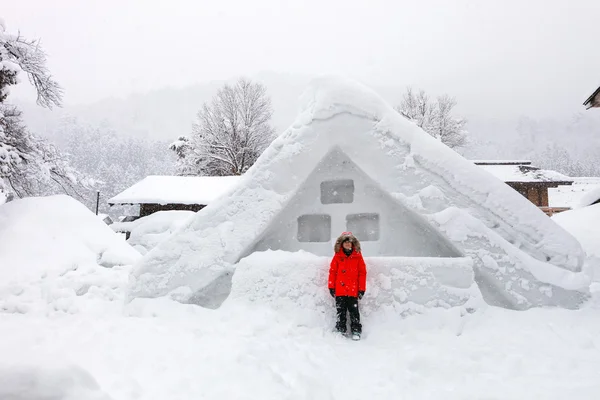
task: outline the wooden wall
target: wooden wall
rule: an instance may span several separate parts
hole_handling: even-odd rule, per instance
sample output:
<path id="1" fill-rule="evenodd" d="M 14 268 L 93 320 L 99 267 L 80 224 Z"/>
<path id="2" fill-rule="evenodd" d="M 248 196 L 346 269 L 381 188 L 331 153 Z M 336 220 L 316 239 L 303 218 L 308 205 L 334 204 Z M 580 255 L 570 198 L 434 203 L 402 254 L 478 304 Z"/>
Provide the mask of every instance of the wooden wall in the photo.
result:
<path id="1" fill-rule="evenodd" d="M 181 204 L 167 204 L 163 205 L 159 204 L 140 204 L 140 217 L 144 217 L 159 211 L 164 211 L 181 210 L 197 212 L 198 211 L 205 207 L 205 205 L 193 204 L 189 205 Z"/>

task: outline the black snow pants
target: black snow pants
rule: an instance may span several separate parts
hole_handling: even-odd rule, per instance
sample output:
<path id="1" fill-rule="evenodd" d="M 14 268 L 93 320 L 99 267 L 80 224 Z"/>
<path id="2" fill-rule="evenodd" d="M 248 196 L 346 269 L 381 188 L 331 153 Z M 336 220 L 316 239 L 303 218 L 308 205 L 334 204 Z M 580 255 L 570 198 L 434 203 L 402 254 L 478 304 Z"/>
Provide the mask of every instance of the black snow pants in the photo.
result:
<path id="1" fill-rule="evenodd" d="M 335 297 L 336 304 L 337 316 L 336 329 L 340 332 L 346 333 L 347 327 L 347 313 L 350 313 L 351 332 L 355 332 L 362 333 L 362 326 L 360 323 L 360 317 L 358 305 L 358 297 L 342 296 Z"/>

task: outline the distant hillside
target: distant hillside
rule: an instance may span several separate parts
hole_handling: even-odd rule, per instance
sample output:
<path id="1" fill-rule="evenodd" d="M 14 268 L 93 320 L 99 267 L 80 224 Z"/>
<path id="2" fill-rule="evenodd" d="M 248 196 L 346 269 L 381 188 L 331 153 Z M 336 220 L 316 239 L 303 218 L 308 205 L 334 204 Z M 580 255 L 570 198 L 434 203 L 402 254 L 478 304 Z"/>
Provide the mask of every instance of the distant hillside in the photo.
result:
<path id="1" fill-rule="evenodd" d="M 119 135 L 156 140 L 171 141 L 182 135 L 189 134 L 198 109 L 214 95 L 224 81 L 219 81 L 178 88 L 166 88 L 142 94 L 136 94 L 123 98 L 106 99 L 92 104 L 69 107 L 51 112 L 31 104 L 19 104 L 24 111 L 26 122 L 34 132 L 51 137 L 62 116 L 67 115 L 77 117 L 81 122 L 94 125 L 104 124 L 112 128 Z M 570 158 L 588 165 L 598 160 L 594 154 L 600 154 L 600 112 L 596 110 L 583 111 L 569 116 L 560 116 L 535 119 L 516 115 L 512 117 L 493 118 L 461 113 L 468 108 L 458 98 L 457 114 L 466 117 L 470 143 L 461 153 L 470 158 L 484 158 L 499 159 L 527 157 L 546 165 L 555 165 L 547 162 L 550 153 L 563 148 Z M 264 73 L 249 77 L 265 84 L 271 97 L 274 110 L 273 123 L 279 134 L 293 122 L 298 110 L 298 98 L 312 77 L 293 74 Z M 395 85 L 383 86 L 371 86 L 392 105 L 398 104 L 405 89 Z M 442 93 L 429 93 L 433 97 Z"/>

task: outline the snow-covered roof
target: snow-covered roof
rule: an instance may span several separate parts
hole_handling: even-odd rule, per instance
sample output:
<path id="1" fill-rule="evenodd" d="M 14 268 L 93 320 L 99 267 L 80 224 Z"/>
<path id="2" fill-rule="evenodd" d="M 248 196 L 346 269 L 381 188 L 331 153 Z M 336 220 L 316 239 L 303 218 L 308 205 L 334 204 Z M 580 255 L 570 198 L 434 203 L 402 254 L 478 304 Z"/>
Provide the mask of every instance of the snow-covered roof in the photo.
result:
<path id="1" fill-rule="evenodd" d="M 209 204 L 233 188 L 239 182 L 240 176 L 215 177 L 209 176 L 149 176 L 115 196 L 108 201 L 110 205 L 119 204 L 196 204 L 205 205 Z"/>
<path id="2" fill-rule="evenodd" d="M 545 170 L 537 168 L 527 164 L 483 164 L 475 162 L 480 168 L 490 173 L 505 182 L 539 183 L 545 182 L 550 183 L 556 183 L 560 182 L 564 184 L 566 182 L 571 182 L 572 178 L 558 172 L 550 170 Z"/>
<path id="3" fill-rule="evenodd" d="M 600 107 L 600 86 L 584 101 L 583 105 L 588 109 L 595 107 Z"/>
<path id="4" fill-rule="evenodd" d="M 561 185 L 555 188 L 548 188 L 549 204 L 550 207 L 561 207 L 578 208 L 587 206 L 595 202 L 600 199 L 600 177 L 572 177 L 573 183 L 572 185 Z"/>
<path id="5" fill-rule="evenodd" d="M 529 160 L 470 160 L 473 162 L 478 165 L 531 165 L 533 161 Z"/>
<path id="6" fill-rule="evenodd" d="M 580 244 L 524 197 L 498 179 L 490 179 L 490 174 L 429 135 L 412 122 L 402 116 L 373 91 L 353 81 L 337 78 L 324 77 L 314 80 L 300 98 L 301 111 L 294 123 L 271 144 L 228 196 L 224 196 L 209 205 L 191 221 L 152 250 L 134 268 L 130 297 L 152 297 L 170 295 L 184 302 L 205 302 L 211 295 L 223 298 L 223 292 L 239 261 L 253 252 L 256 245 L 275 226 L 294 236 L 297 219 L 279 225 L 278 220 L 300 194 L 299 189 L 334 154 L 341 154 L 386 195 L 409 217 L 416 217 L 426 225 L 425 239 L 441 234 L 473 261 L 481 293 L 492 304 L 523 309 L 537 305 L 557 305 L 576 308 L 586 296 L 590 280 L 587 273 L 593 261 L 587 258 Z M 323 208 L 315 201 L 315 213 Z"/>

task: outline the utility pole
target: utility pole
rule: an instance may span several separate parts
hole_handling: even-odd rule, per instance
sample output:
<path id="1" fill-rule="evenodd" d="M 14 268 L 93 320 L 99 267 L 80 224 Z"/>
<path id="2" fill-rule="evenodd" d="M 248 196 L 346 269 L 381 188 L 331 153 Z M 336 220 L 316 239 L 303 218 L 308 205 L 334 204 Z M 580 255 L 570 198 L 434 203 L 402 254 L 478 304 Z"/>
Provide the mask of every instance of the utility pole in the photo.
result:
<path id="1" fill-rule="evenodd" d="M 96 212 L 95 210 L 96 215 L 98 215 L 99 209 L 100 192 L 101 191 L 97 191 L 96 194 L 97 194 L 96 203 Z"/>

